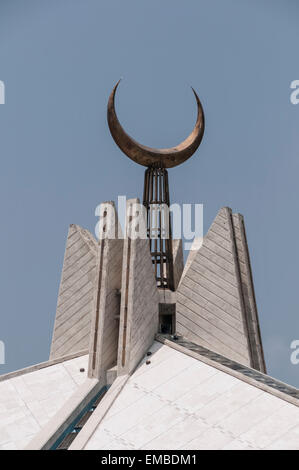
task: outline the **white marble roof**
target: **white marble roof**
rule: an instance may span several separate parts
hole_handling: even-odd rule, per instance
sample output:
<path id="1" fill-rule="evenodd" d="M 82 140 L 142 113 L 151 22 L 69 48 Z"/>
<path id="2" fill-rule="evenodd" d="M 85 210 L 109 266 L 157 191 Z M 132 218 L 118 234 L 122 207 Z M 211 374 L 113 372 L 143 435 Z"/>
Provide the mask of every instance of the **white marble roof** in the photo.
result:
<path id="1" fill-rule="evenodd" d="M 261 389 L 178 351 L 168 346 L 155 342 L 151 350 L 153 354 L 145 359 L 128 381 L 108 412 L 87 443 L 85 449 L 263 449 L 299 449 L 299 411 L 298 407 Z M 151 360 L 150 364 L 146 366 L 145 360 Z"/>
<path id="2" fill-rule="evenodd" d="M 27 373 L 26 368 L 15 376 L 0 382 L 0 450 L 17 449 L 23 449 L 32 438 L 47 424 L 50 419 L 64 404 L 85 380 L 88 363 L 88 356 L 86 355 L 45 367 Z M 80 372 L 80 368 L 84 368 L 86 372 Z"/>

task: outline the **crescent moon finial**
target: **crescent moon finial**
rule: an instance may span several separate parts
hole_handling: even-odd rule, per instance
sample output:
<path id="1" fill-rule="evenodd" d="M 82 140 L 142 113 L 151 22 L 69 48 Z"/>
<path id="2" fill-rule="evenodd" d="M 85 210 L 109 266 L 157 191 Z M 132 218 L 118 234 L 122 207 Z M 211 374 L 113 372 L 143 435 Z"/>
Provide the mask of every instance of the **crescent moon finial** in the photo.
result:
<path id="1" fill-rule="evenodd" d="M 204 133 L 205 121 L 203 109 L 199 98 L 195 90 L 191 87 L 196 99 L 198 112 L 195 125 L 189 136 L 177 146 L 171 148 L 159 149 L 151 148 L 140 144 L 127 134 L 121 125 L 117 117 L 115 109 L 115 96 L 117 88 L 121 80 L 119 80 L 113 89 L 109 97 L 107 111 L 107 118 L 110 131 L 114 140 L 121 150 L 132 160 L 144 166 L 158 166 L 162 168 L 169 168 L 174 167 L 182 163 L 192 156 L 199 146 L 201 142 Z"/>

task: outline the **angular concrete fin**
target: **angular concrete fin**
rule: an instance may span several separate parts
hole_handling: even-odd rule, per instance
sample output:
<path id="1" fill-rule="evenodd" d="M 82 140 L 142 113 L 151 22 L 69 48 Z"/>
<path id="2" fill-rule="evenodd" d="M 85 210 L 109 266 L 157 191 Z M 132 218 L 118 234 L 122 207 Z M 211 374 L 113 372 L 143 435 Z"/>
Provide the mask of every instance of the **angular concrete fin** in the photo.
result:
<path id="1" fill-rule="evenodd" d="M 121 299 L 120 327 L 119 336 L 118 365 L 118 374 L 121 375 L 131 373 L 140 361 L 153 342 L 158 329 L 158 306 L 159 300 L 150 251 L 148 239 L 134 237 L 134 222 L 140 213 L 136 206 L 139 202 L 138 199 L 127 200 L 126 234 L 123 257 Z"/>
<path id="2" fill-rule="evenodd" d="M 244 219 L 241 214 L 233 214 L 232 218 L 236 243 L 237 253 L 240 269 L 241 282 L 243 295 L 246 319 L 252 363 L 252 367 L 262 372 L 266 373 L 266 368 L 260 330 L 256 303 L 252 273 L 248 247 L 245 228 Z"/>
<path id="3" fill-rule="evenodd" d="M 183 271 L 181 278 L 182 279 L 189 268 L 200 247 L 201 247 L 203 242 L 203 238 L 201 237 L 198 237 L 194 238 L 191 249 L 190 248 L 189 252 Z"/>
<path id="4" fill-rule="evenodd" d="M 189 339 L 212 350 L 248 366 L 264 371 L 264 362 L 258 326 L 257 314 L 244 227 L 240 222 L 239 216 L 233 216 L 230 208 L 222 208 L 219 212 L 205 237 L 201 246 L 193 253 L 183 274 L 177 293 L 177 331 Z"/>
<path id="5" fill-rule="evenodd" d="M 179 284 L 184 268 L 183 250 L 182 245 L 182 240 L 180 239 L 173 239 L 172 241 L 173 263 L 173 268 L 174 286 L 174 290 L 176 290 Z"/>
<path id="6" fill-rule="evenodd" d="M 91 234 L 77 225 L 70 225 L 67 240 L 57 305 L 56 316 L 51 347 L 50 359 L 54 359 L 68 354 L 75 353 L 88 348 L 89 344 L 90 328 L 90 323 L 93 295 L 93 288 L 95 277 L 97 242 Z"/>
<path id="7" fill-rule="evenodd" d="M 89 365 L 88 376 L 99 379 L 105 377 L 108 369 L 116 365 L 117 359 L 119 328 L 120 302 L 120 296 L 122 269 L 123 247 L 123 240 L 118 221 L 117 213 L 113 201 L 101 203 L 100 210 L 99 236 L 100 242 L 96 262 L 96 273 L 92 311 L 89 356 Z"/>

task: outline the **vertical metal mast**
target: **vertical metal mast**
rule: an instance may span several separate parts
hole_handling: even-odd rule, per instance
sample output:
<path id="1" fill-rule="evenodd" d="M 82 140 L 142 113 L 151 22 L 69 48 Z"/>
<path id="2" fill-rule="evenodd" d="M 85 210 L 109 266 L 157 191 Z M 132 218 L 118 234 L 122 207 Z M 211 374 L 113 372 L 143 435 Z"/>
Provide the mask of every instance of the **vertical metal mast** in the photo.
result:
<path id="1" fill-rule="evenodd" d="M 169 209 L 170 204 L 168 178 L 168 173 L 166 168 L 150 166 L 145 171 L 144 185 L 143 204 L 146 208 L 147 212 L 147 230 L 150 246 L 151 255 L 158 287 L 165 289 L 174 289 L 173 278 L 172 234 L 171 225 L 171 219 Z"/>

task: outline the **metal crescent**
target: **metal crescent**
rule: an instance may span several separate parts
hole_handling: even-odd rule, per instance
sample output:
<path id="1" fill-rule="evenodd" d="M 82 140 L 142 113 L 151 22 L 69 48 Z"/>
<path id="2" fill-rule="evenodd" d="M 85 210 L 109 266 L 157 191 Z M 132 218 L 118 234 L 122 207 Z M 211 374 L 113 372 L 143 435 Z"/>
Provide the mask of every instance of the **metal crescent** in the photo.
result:
<path id="1" fill-rule="evenodd" d="M 199 146 L 201 142 L 204 133 L 205 121 L 203 109 L 201 103 L 197 94 L 193 88 L 192 89 L 196 99 L 198 112 L 196 123 L 191 133 L 185 140 L 175 147 L 159 149 L 151 148 L 140 144 L 127 134 L 121 125 L 117 117 L 115 109 L 115 96 L 120 80 L 113 89 L 108 100 L 107 117 L 109 127 L 112 137 L 121 150 L 131 159 L 137 163 L 147 167 L 153 166 L 163 168 L 172 168 L 182 163 L 192 156 Z"/>

